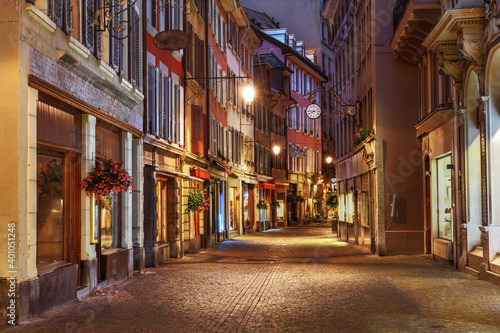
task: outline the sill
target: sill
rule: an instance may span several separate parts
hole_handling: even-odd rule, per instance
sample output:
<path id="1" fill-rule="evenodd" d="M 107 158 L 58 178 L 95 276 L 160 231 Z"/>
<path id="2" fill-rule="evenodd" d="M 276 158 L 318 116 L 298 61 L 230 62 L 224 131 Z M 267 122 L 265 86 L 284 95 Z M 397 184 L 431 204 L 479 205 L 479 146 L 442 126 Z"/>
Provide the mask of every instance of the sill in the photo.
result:
<path id="1" fill-rule="evenodd" d="M 149 34 L 153 37 L 155 37 L 158 33 L 158 32 L 148 21 L 147 26 L 147 30 L 148 34 Z"/>
<path id="2" fill-rule="evenodd" d="M 44 264 L 37 266 L 37 275 L 39 276 L 49 274 L 59 269 L 61 269 L 75 264 L 67 262 L 68 261 L 63 261 L 61 262 L 54 263 L 48 264 Z"/>
<path id="3" fill-rule="evenodd" d="M 181 51 L 175 51 L 171 52 L 171 54 L 177 61 L 181 62 L 182 60 L 182 55 Z"/>
<path id="4" fill-rule="evenodd" d="M 77 40 L 73 37 L 68 35 L 66 37 L 69 48 L 74 51 L 79 55 L 85 59 L 87 59 L 90 55 L 90 50 L 87 48 Z"/>
<path id="5" fill-rule="evenodd" d="M 110 248 L 106 249 L 102 249 L 101 251 L 101 255 L 111 255 L 120 252 L 125 249 L 119 248 Z"/>
<path id="6" fill-rule="evenodd" d="M 107 75 L 109 78 L 114 79 L 115 75 L 115 71 L 105 62 L 102 60 L 98 60 L 97 63 L 100 71 Z"/>
<path id="7" fill-rule="evenodd" d="M 26 5 L 26 9 L 28 12 L 28 14 L 41 24 L 45 29 L 52 33 L 56 31 L 57 27 L 57 25 L 46 15 L 38 9 L 35 5 L 28 3 Z"/>
<path id="8" fill-rule="evenodd" d="M 145 98 L 143 93 L 136 88 L 134 90 L 134 96 L 142 102 L 144 99 Z"/>
<path id="9" fill-rule="evenodd" d="M 133 88 L 133 85 L 122 77 L 120 77 L 120 86 L 125 90 L 128 92 L 131 92 Z"/>

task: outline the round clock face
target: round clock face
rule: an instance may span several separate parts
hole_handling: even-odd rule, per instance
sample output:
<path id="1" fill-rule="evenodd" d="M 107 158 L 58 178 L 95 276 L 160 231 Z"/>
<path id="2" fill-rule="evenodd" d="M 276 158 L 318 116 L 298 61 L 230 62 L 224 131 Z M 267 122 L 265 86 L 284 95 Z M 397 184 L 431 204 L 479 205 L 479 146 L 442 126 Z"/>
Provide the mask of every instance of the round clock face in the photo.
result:
<path id="1" fill-rule="evenodd" d="M 314 104 L 310 104 L 306 109 L 306 115 L 311 119 L 318 119 L 321 115 L 321 108 L 318 104 L 312 103 Z"/>

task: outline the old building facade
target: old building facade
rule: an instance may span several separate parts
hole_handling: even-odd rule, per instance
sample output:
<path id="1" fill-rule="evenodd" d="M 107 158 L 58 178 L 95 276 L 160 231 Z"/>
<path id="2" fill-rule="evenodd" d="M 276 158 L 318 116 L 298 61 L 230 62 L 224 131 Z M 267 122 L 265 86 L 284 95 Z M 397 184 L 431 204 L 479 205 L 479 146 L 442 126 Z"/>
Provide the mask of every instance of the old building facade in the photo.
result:
<path id="1" fill-rule="evenodd" d="M 143 114 L 141 16 L 141 1 L 121 12 L 115 11 L 116 16 L 108 22 L 109 17 L 94 15 L 93 1 L 11 1 L 2 5 L 2 28 L 0 66 L 7 79 L 2 85 L 2 99 L 8 111 L 2 110 L 2 170 L 7 180 L 3 185 L 2 239 L 7 239 L 7 224 L 12 223 L 11 233 L 15 239 L 15 260 L 7 267 L 7 253 L 2 248 L 2 291 L 5 286 L 7 276 L 16 275 L 17 314 L 16 321 L 21 322 L 38 316 L 109 285 L 132 276 L 134 267 L 140 267 L 143 253 L 142 230 L 142 130 Z M 101 201 L 86 195 L 79 184 L 94 170 L 99 169 L 112 160 L 135 179 L 135 190 L 111 194 Z M 126 31 L 112 30 L 118 19 L 130 22 Z M 2 317 L 6 319 L 7 294 L 2 292 Z"/>

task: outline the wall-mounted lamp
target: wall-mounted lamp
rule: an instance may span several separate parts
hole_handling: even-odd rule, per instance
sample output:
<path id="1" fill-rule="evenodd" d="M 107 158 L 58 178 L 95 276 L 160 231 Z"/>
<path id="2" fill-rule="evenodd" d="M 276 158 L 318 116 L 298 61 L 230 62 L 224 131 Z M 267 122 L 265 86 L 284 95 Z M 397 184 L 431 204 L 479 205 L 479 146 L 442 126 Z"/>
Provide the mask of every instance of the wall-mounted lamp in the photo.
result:
<path id="1" fill-rule="evenodd" d="M 280 152 L 280 147 L 276 145 L 273 147 L 273 151 L 276 157 L 277 156 L 278 156 Z"/>
<path id="2" fill-rule="evenodd" d="M 242 94 L 243 92 L 243 97 L 246 104 L 248 106 L 252 103 L 255 95 L 255 91 L 253 87 L 250 85 L 246 85 L 243 89 Z"/>
<path id="3" fill-rule="evenodd" d="M 327 164 L 331 164 L 332 160 L 332 156 L 331 158 L 330 156 L 326 158 L 326 162 Z"/>

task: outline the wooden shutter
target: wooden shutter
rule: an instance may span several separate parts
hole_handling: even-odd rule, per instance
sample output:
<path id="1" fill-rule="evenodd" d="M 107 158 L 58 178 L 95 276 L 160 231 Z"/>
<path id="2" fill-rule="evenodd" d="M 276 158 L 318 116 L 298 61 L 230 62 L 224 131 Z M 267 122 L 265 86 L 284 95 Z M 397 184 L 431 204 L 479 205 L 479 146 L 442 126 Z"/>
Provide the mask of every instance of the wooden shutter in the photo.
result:
<path id="1" fill-rule="evenodd" d="M 195 77 L 202 78 L 206 76 L 205 73 L 205 42 L 199 38 L 196 34 L 195 36 L 195 40 L 196 52 L 195 59 L 196 57 L 196 72 Z M 205 89 L 205 80 L 200 79 L 202 80 L 197 80 L 198 83 L 202 89 Z"/>
<path id="2" fill-rule="evenodd" d="M 148 83 L 148 97 L 147 101 L 148 111 L 148 121 L 147 132 L 154 135 L 155 121 L 156 97 L 155 71 L 155 67 L 148 63 L 148 71 L 147 75 Z"/>
<path id="3" fill-rule="evenodd" d="M 211 130 L 212 138 L 212 144 L 211 151 L 213 156 L 217 156 L 217 133 L 216 118 L 214 117 L 212 117 L 212 132 Z"/>
<path id="4" fill-rule="evenodd" d="M 155 90 L 156 94 L 155 95 L 156 102 L 155 115 L 154 113 L 155 124 L 153 128 L 153 133 L 156 137 L 160 135 L 159 130 L 160 125 L 159 122 L 159 116 L 161 113 L 161 99 L 162 93 L 161 86 L 162 88 L 161 81 L 161 73 L 159 69 L 155 67 Z"/>
<path id="5" fill-rule="evenodd" d="M 190 42 L 187 47 L 186 49 L 187 53 L 186 61 L 187 65 L 187 73 L 193 75 L 193 62 L 196 58 L 196 41 L 193 35 L 193 28 L 191 23 L 188 23 L 188 30 L 187 32 L 189 36 Z"/>
<path id="6" fill-rule="evenodd" d="M 95 37 L 94 26 L 93 22 L 95 9 L 94 0 L 82 0 L 82 16 L 83 14 L 82 20 L 83 24 L 82 25 L 82 33 L 83 43 L 91 52 L 95 53 Z"/>
<path id="7" fill-rule="evenodd" d="M 122 59 L 122 42 L 120 38 L 115 38 L 110 34 L 108 35 L 109 41 L 109 64 L 115 71 L 121 75 L 121 69 L 120 65 L 122 62 L 121 57 Z M 111 20 L 111 26 L 115 26 L 122 21 L 122 13 L 119 13 L 122 7 L 118 7 L 119 0 L 112 0 L 112 4 L 117 7 L 111 7 L 110 11 L 114 16 Z M 112 33 L 118 37 L 122 37 L 122 31 L 116 31 Z"/>
<path id="8" fill-rule="evenodd" d="M 57 24 L 60 27 L 64 26 L 63 25 L 63 20 L 64 12 L 63 14 L 64 1 L 66 0 L 48 0 L 48 8 L 49 16 L 53 22 Z"/>
<path id="9" fill-rule="evenodd" d="M 164 103 L 162 111 L 163 117 L 163 137 L 167 140 L 169 139 L 170 133 L 170 128 L 169 107 L 171 97 L 170 92 L 170 79 L 168 76 L 164 76 L 163 79 L 163 89 Z"/>
<path id="10" fill-rule="evenodd" d="M 202 106 L 196 105 L 191 105 L 191 127 L 192 149 L 192 153 L 202 156 L 203 154 L 203 132 L 204 134 L 203 127 L 203 111 Z"/>
<path id="11" fill-rule="evenodd" d="M 140 81 L 140 41 L 139 37 L 140 31 L 140 20 L 138 10 L 136 6 L 129 7 L 129 15 L 131 32 L 129 36 L 129 55 L 128 53 L 129 62 L 130 83 L 136 87 L 139 87 Z"/>
<path id="12" fill-rule="evenodd" d="M 182 146 L 186 145 L 185 144 L 184 136 L 185 134 L 185 123 L 184 102 L 184 94 L 183 87 L 179 85 L 179 120 L 180 118 L 179 125 L 180 129 L 179 134 L 179 144 Z"/>

